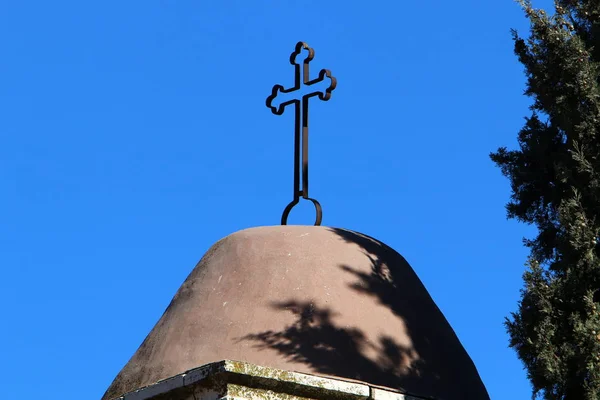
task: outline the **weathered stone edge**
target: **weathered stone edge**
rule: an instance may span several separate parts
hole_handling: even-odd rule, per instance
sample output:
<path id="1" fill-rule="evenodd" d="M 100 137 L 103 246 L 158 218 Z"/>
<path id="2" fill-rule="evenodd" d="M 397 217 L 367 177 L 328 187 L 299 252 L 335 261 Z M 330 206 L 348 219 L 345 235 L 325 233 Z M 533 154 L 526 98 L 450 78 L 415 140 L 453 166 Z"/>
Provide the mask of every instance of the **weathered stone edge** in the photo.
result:
<path id="1" fill-rule="evenodd" d="M 162 380 L 150 385 L 125 394 L 112 400 L 146 400 L 158 395 L 166 393 L 176 389 L 192 385 L 213 376 L 221 374 L 232 374 L 272 381 L 279 383 L 298 385 L 327 394 L 334 398 L 341 396 L 353 398 L 359 400 L 424 400 L 428 398 L 411 396 L 389 390 L 375 387 L 362 383 L 358 383 L 295 372 L 287 371 L 255 365 L 250 363 L 230 360 L 223 360 L 198 367 L 187 371 L 181 374 Z"/>

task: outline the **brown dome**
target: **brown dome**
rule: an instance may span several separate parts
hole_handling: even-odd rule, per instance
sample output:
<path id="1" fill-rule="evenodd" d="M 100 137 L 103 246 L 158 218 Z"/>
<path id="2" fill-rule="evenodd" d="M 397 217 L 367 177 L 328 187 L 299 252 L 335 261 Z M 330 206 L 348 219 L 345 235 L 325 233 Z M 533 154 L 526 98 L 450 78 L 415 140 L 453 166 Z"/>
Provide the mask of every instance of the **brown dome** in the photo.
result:
<path id="1" fill-rule="evenodd" d="M 341 229 L 307 226 L 274 226 L 249 229 L 232 234 L 214 245 L 189 275 L 156 325 L 130 360 L 116 377 L 102 399 L 106 400 L 204 364 L 227 359 L 243 361 L 273 368 L 359 380 L 400 390 L 417 395 L 437 397 L 449 400 L 485 400 L 490 399 L 474 365 L 450 326 L 408 263 L 393 249 L 365 235 Z"/>

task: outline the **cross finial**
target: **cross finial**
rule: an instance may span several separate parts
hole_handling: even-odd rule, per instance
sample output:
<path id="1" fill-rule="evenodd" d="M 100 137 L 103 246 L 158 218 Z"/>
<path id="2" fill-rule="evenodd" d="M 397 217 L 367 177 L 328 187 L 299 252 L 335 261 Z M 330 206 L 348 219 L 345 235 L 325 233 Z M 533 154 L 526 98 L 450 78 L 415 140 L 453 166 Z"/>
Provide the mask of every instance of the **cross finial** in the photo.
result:
<path id="1" fill-rule="evenodd" d="M 314 225 L 320 225 L 322 220 L 322 208 L 318 201 L 309 197 L 308 192 L 308 112 L 309 98 L 317 96 L 321 100 L 326 101 L 330 99 L 331 93 L 336 87 L 336 80 L 328 69 L 322 69 L 316 78 L 310 81 L 309 64 L 314 57 L 314 50 L 303 42 L 298 42 L 295 47 L 295 51 L 290 55 L 290 62 L 295 68 L 294 86 L 288 89 L 278 84 L 273 87 L 271 94 L 266 100 L 266 104 L 275 115 L 282 115 L 286 106 L 293 104 L 295 109 L 295 135 L 294 158 L 294 190 L 293 200 L 285 207 L 281 220 L 281 224 L 286 225 L 290 211 L 299 202 L 300 196 L 312 202 L 316 209 L 316 219 Z M 293 97 L 285 98 L 287 94 L 300 90 L 304 86 L 314 89 L 299 98 Z M 302 136 L 302 168 L 300 171 L 300 136 Z M 299 60 L 303 50 L 309 51 L 305 59 Z M 278 105 L 274 103 L 275 99 L 285 97 Z M 302 187 L 300 187 L 300 173 L 302 173 Z"/>

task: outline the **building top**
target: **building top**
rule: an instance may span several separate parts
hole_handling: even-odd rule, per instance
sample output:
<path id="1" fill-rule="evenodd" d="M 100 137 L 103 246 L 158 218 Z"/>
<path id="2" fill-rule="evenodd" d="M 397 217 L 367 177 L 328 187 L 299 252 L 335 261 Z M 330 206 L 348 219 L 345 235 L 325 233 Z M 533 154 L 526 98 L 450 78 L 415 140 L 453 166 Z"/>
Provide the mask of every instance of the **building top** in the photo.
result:
<path id="1" fill-rule="evenodd" d="M 113 400 L 156 400 L 168 398 L 174 400 L 243 399 L 279 399 L 292 400 L 299 399 L 396 400 L 428 400 L 427 398 L 417 397 L 404 394 L 385 388 L 378 387 L 361 382 L 355 382 L 275 369 L 232 360 L 223 360 L 196 368 L 125 394 Z"/>
<path id="2" fill-rule="evenodd" d="M 158 322 L 130 360 L 116 377 L 102 399 L 108 400 L 203 365 L 226 359 L 237 360 L 275 369 L 361 381 L 417 396 L 450 400 L 489 400 L 488 395 L 474 365 L 450 326 L 409 264 L 393 249 L 368 236 L 346 230 L 316 226 L 291 226 L 287 225 L 247 229 L 233 234 L 215 244 L 206 254 L 187 278 Z"/>

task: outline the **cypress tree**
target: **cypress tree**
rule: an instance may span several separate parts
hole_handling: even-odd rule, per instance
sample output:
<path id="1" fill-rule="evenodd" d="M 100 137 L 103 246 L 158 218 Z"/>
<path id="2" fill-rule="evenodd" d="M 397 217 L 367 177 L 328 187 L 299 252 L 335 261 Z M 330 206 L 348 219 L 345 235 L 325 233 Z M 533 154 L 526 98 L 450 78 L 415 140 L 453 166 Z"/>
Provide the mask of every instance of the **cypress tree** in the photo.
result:
<path id="1" fill-rule="evenodd" d="M 505 322 L 510 339 L 510 346 L 515 349 L 525 368 L 533 389 L 533 398 L 577 400 L 600 399 L 600 102 L 599 73 L 600 51 L 600 0 L 556 0 L 554 12 L 550 14 L 533 6 L 529 0 L 519 0 L 531 27 L 529 37 L 523 38 L 513 29 L 514 49 L 519 61 L 523 64 L 527 79 L 525 94 L 532 99 L 531 113 L 518 135 L 518 151 L 500 147 L 491 157 L 511 183 L 512 195 L 506 207 L 508 217 L 537 226 L 537 237 L 523 240 L 530 251 L 518 308 Z"/>

